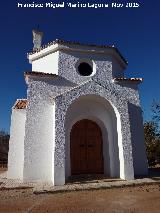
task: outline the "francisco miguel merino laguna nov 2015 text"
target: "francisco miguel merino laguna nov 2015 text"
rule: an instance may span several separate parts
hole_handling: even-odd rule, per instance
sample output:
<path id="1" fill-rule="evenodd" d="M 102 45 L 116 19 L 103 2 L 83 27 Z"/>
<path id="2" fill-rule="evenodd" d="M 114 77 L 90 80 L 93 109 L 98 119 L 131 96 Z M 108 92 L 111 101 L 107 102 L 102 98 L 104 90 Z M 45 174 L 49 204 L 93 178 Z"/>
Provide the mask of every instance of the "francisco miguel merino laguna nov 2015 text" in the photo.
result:
<path id="1" fill-rule="evenodd" d="M 78 3 L 72 3 L 68 2 L 68 3 L 63 2 L 59 3 L 51 3 L 53 2 L 45 3 L 37 3 L 33 2 L 31 3 L 19 3 L 17 4 L 18 8 L 54 8 L 52 9 L 59 8 L 66 8 L 64 7 L 77 8 L 107 8 L 111 7 L 112 8 L 120 8 L 124 7 L 129 8 L 136 8 L 140 7 L 140 4 L 138 3 L 133 2 L 123 3 L 91 3 L 82 3 L 76 2 Z"/>

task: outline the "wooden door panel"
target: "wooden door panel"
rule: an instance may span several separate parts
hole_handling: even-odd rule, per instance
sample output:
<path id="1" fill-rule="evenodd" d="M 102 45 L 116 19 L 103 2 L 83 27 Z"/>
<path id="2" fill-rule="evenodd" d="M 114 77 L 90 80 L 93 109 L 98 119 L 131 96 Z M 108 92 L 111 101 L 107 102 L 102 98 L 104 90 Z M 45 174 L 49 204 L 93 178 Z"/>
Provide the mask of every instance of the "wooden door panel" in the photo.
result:
<path id="1" fill-rule="evenodd" d="M 72 147 L 74 151 L 72 154 L 72 173 L 74 174 L 78 173 L 82 173 L 86 171 L 86 164 L 83 163 L 86 161 L 86 150 L 84 145 L 82 145 L 81 140 L 81 138 L 80 138 L 76 140 L 74 138 L 75 145 Z"/>
<path id="2" fill-rule="evenodd" d="M 78 122 L 73 126 L 70 137 L 71 137 L 71 147 L 70 145 L 71 153 L 71 173 L 73 174 L 94 173 L 103 173 L 103 158 L 102 139 L 101 130 L 97 124 L 95 122 L 88 120 L 85 119 Z"/>
<path id="3" fill-rule="evenodd" d="M 88 171 L 91 173 L 102 173 L 103 171 L 103 161 L 102 146 L 102 142 L 101 131 L 99 127 L 96 123 L 92 122 L 87 122 L 87 145 L 88 143 L 87 155 Z"/>
<path id="4" fill-rule="evenodd" d="M 78 123 L 74 128 L 72 132 L 71 133 L 71 155 L 72 173 L 75 174 L 82 173 L 86 171 L 86 164 L 83 163 L 86 161 L 86 157 L 85 140 L 85 134 L 84 136 L 85 131 L 84 126 Z"/>

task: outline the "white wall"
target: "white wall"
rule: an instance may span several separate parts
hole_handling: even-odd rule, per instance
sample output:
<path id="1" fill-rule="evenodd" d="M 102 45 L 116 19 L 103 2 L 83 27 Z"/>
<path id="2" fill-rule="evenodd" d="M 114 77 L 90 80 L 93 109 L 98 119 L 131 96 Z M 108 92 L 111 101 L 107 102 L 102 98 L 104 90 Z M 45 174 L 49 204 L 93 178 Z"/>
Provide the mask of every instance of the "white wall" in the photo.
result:
<path id="1" fill-rule="evenodd" d="M 39 180 L 44 182 L 46 181 L 53 182 L 54 185 L 54 170 L 53 172 L 54 164 L 54 157 L 53 152 L 54 154 L 55 129 L 54 124 L 55 126 L 55 106 L 53 103 L 49 103 L 44 100 L 36 100 L 34 105 L 34 101 L 32 100 L 33 101 L 29 101 L 26 117 L 26 129 L 25 127 L 26 134 L 24 146 L 25 147 L 24 158 L 24 180 L 39 181 Z"/>
<path id="2" fill-rule="evenodd" d="M 119 177 L 120 175 L 119 155 L 118 146 L 118 140 L 117 131 L 116 118 L 113 110 L 109 103 L 102 101 L 102 99 L 95 96 L 89 95 L 87 96 L 83 96 L 81 97 L 71 105 L 67 112 L 66 123 L 65 121 L 66 135 L 66 147 L 65 145 L 66 151 L 65 150 L 66 156 L 66 178 L 71 175 L 70 156 L 70 134 L 72 126 L 79 120 L 84 119 L 89 119 L 95 121 L 100 127 L 102 132 L 103 140 L 103 148 L 104 168 L 104 172 L 106 176 L 115 177 Z"/>
<path id="3" fill-rule="evenodd" d="M 135 177 L 137 176 L 141 176 L 149 174 L 148 173 L 148 169 L 147 160 L 145 143 L 144 134 L 143 121 L 142 116 L 142 112 L 141 108 L 130 103 L 128 105 L 129 111 L 130 123 L 131 129 L 132 147 L 133 153 L 133 157 L 134 173 Z"/>
<path id="4" fill-rule="evenodd" d="M 119 63 L 118 63 L 117 59 L 116 61 L 114 57 L 112 57 L 112 68 L 113 78 L 118 77 L 124 77 L 124 67 Z"/>
<path id="5" fill-rule="evenodd" d="M 40 58 L 36 60 L 32 61 L 32 71 L 37 71 L 47 73 L 58 74 L 58 60 L 59 52 L 57 52 L 59 51 L 55 52 Z"/>
<path id="6" fill-rule="evenodd" d="M 12 112 L 11 120 L 10 137 L 9 146 L 8 165 L 8 170 L 7 177 L 11 179 L 23 179 L 23 174 L 24 156 L 24 143 L 25 129 L 26 111 L 25 109 L 13 109 Z"/>

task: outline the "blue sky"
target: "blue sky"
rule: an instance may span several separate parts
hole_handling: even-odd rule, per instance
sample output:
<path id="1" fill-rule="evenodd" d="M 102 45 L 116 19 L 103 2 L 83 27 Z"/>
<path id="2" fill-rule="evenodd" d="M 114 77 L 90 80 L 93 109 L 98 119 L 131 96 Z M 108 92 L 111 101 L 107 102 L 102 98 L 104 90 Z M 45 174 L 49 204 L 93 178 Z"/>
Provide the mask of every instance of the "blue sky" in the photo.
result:
<path id="1" fill-rule="evenodd" d="M 101 9 L 77 8 L 62 8 L 58 9 L 46 8 L 18 8 L 17 3 L 31 3 L 34 1 L 29 1 L 4 0 L 0 6 L 0 61 L 1 65 L 0 70 L 0 128 L 9 131 L 10 123 L 11 108 L 17 98 L 26 98 L 26 86 L 23 75 L 24 71 L 31 70 L 31 66 L 28 62 L 26 53 L 32 50 L 32 31 L 39 23 L 40 29 L 44 31 L 44 35 L 43 44 L 56 39 L 56 38 L 74 41 L 79 41 L 84 43 L 107 44 L 115 44 L 119 49 L 123 56 L 128 60 L 129 64 L 125 73 L 127 77 L 143 77 L 144 81 L 140 87 L 141 102 L 144 113 L 145 120 L 150 118 L 150 107 L 153 99 L 160 100 L 160 55 L 159 51 L 160 47 L 160 3 L 158 0 L 152 1 L 132 1 L 140 4 L 140 8 L 105 8 Z M 124 0 L 120 1 L 104 1 L 99 0 L 95 1 L 79 1 L 85 3 L 108 3 L 115 2 L 120 3 L 133 2 Z M 50 1 L 39 0 L 34 3 L 45 3 Z M 62 1 L 53 0 L 52 3 L 61 3 Z M 63 1 L 66 2 L 73 2 L 77 3 L 78 1 Z"/>

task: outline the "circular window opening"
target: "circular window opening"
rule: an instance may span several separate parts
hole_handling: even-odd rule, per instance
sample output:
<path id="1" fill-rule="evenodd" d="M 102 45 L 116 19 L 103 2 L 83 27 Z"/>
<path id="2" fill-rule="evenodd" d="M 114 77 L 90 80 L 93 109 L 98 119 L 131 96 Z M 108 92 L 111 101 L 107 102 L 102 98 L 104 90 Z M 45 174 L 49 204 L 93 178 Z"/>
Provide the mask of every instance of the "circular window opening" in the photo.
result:
<path id="1" fill-rule="evenodd" d="M 78 71 L 80 75 L 85 76 L 90 76 L 91 75 L 93 71 L 91 66 L 87 63 L 85 62 L 84 62 L 80 63 L 80 65 L 78 67 Z"/>

